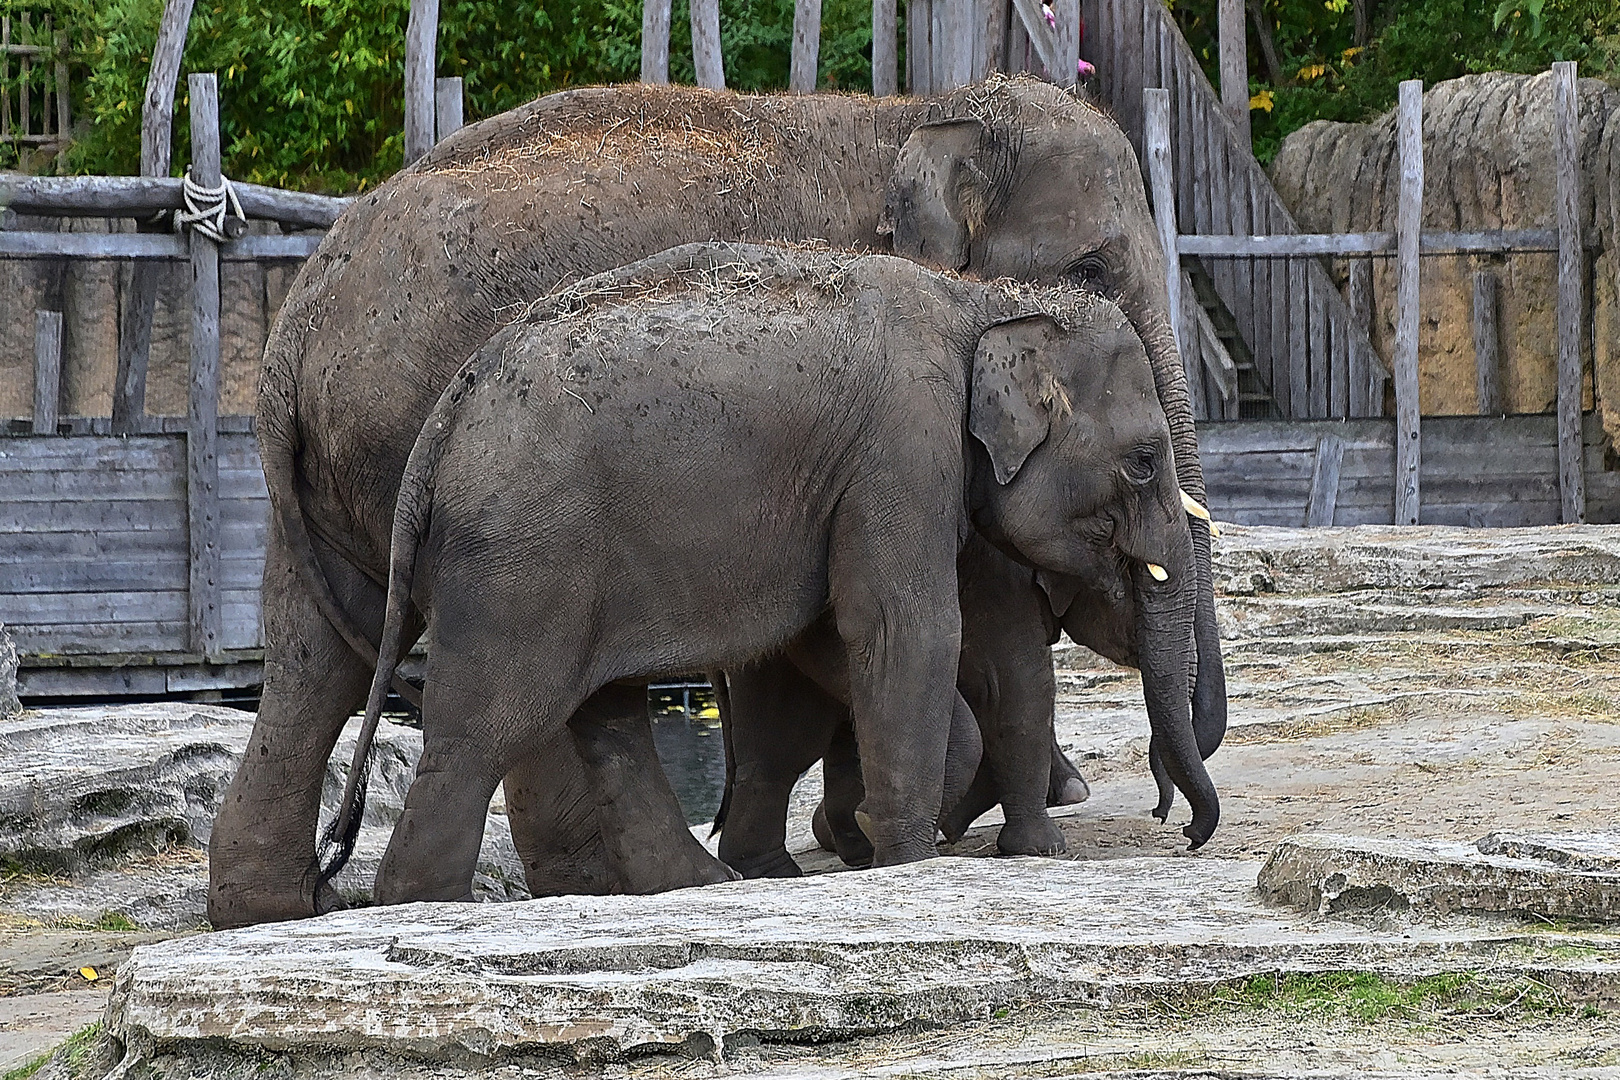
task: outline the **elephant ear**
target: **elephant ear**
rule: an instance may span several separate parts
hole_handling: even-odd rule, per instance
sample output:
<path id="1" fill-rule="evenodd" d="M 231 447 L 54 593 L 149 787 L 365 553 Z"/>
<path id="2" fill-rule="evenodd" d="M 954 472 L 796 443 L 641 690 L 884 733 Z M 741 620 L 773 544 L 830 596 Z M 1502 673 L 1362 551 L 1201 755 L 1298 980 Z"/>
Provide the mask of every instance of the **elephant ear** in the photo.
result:
<path id="1" fill-rule="evenodd" d="M 1012 480 L 1030 454 L 1047 438 L 1053 418 L 1061 420 L 1072 410 L 1067 394 L 1043 356 L 1049 354 L 1064 331 L 1049 315 L 1032 315 L 992 325 L 980 337 L 974 361 L 969 416 L 969 432 L 983 444 L 990 457 L 998 483 L 1005 485 Z"/>
<path id="2" fill-rule="evenodd" d="M 915 129 L 900 150 L 888 186 L 879 232 L 892 235 L 892 253 L 947 270 L 960 270 L 968 266 L 971 234 L 982 226 L 989 185 L 976 161 L 984 136 L 984 124 L 972 117 L 926 123 Z"/>

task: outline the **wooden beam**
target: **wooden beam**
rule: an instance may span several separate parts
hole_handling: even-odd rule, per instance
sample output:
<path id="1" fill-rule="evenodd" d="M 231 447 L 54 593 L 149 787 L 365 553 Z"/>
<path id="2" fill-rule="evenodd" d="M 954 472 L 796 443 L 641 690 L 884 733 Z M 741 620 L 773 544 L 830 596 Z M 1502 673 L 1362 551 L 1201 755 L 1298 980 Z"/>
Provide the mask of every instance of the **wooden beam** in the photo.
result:
<path id="1" fill-rule="evenodd" d="M 640 79 L 643 83 L 665 85 L 669 83 L 668 66 L 672 11 L 672 0 L 644 0 L 642 35 Z"/>
<path id="2" fill-rule="evenodd" d="M 464 126 L 464 86 L 462 76 L 437 78 L 435 82 L 435 119 L 437 140 L 441 141 Z"/>
<path id="3" fill-rule="evenodd" d="M 437 0 L 410 0 L 405 49 L 404 91 L 405 107 L 404 164 L 408 166 L 429 151 L 434 143 L 434 93 L 439 5 Z"/>
<path id="4" fill-rule="evenodd" d="M 222 603 L 220 583 L 220 521 L 218 492 L 217 423 L 220 368 L 220 294 L 218 245 L 195 229 L 189 233 L 193 286 L 187 440 L 187 497 L 189 544 L 189 637 L 191 649 L 213 659 L 222 651 Z M 212 72 L 188 75 L 191 141 L 191 178 L 205 188 L 219 185 L 221 173 L 217 78 Z"/>
<path id="5" fill-rule="evenodd" d="M 699 86 L 711 89 L 725 89 L 725 83 L 721 39 L 719 0 L 692 0 L 690 7 L 691 31 L 696 78 Z"/>
<path id="6" fill-rule="evenodd" d="M 1313 463 L 1311 486 L 1304 523 L 1308 527 L 1331 526 L 1334 522 L 1342 462 L 1345 447 L 1343 438 L 1335 434 L 1321 436 L 1316 446 Z"/>
<path id="7" fill-rule="evenodd" d="M 166 0 L 154 45 L 142 107 L 141 172 L 143 176 L 168 176 L 170 171 L 173 109 L 176 84 L 181 65 L 194 0 Z"/>
<path id="8" fill-rule="evenodd" d="M 1150 191 L 1163 259 L 1169 311 L 1174 316 L 1181 312 L 1181 291 L 1182 277 L 1177 247 L 1177 222 L 1173 188 L 1173 167 L 1170 142 L 1170 111 L 1169 90 L 1148 87 L 1142 91 L 1144 120 L 1144 144 Z M 1178 353 L 1190 345 L 1179 318 L 1172 317 L 1172 329 Z"/>
<path id="9" fill-rule="evenodd" d="M 1043 67 L 1050 73 L 1062 69 L 1057 36 L 1041 14 L 1039 0 L 1012 0 L 1014 9 Z"/>
<path id="10" fill-rule="evenodd" d="M 1492 270 L 1475 271 L 1472 316 L 1473 341 L 1476 366 L 1477 410 L 1480 415 L 1497 415 L 1503 411 L 1499 384 L 1498 277 Z"/>
<path id="11" fill-rule="evenodd" d="M 897 0 L 873 0 L 873 95 L 877 97 L 891 96 L 898 92 L 898 51 Z"/>
<path id="12" fill-rule="evenodd" d="M 1057 85 L 1067 88 L 1075 86 L 1078 81 L 1078 63 L 1080 56 L 1080 9 L 1079 0 L 1051 0 L 1051 6 L 1056 19 L 1055 47 L 1056 67 L 1049 69 L 1049 76 Z"/>
<path id="13" fill-rule="evenodd" d="M 143 217 L 183 208 L 182 180 L 167 176 L 168 164 L 163 164 L 164 176 L 105 176 L 40 177 L 17 174 L 0 174 L 0 203 L 24 214 L 76 217 Z M 247 218 L 271 220 L 296 228 L 328 228 L 353 199 L 302 193 L 242 182 L 233 183 Z M 167 227 L 157 231 L 168 235 Z"/>
<path id="14" fill-rule="evenodd" d="M 1223 107 L 1241 138 L 1245 148 L 1250 147 L 1251 137 L 1244 0 L 1219 0 L 1218 13 L 1218 49 L 1221 99 Z"/>
<path id="15" fill-rule="evenodd" d="M 61 312 L 41 310 L 35 312 L 33 434 L 56 434 L 58 422 L 63 344 L 63 316 Z"/>
<path id="16" fill-rule="evenodd" d="M 1358 338 L 1351 350 L 1351 416 L 1356 417 L 1374 417 L 1382 414 L 1382 380 L 1373 369 L 1381 367 L 1368 346 Z M 1356 326 L 1367 333 L 1370 342 L 1374 306 L 1372 264 L 1370 257 L 1351 259 L 1349 266 L 1348 303 Z"/>
<path id="17" fill-rule="evenodd" d="M 1558 361 L 1557 404 L 1562 522 L 1569 523 L 1585 522 L 1585 486 L 1581 450 L 1581 419 L 1583 388 L 1581 346 L 1583 282 L 1583 258 L 1580 224 L 1581 183 L 1579 153 L 1579 105 L 1575 61 L 1553 63 L 1554 105 L 1554 136 L 1558 238 Z"/>
<path id="18" fill-rule="evenodd" d="M 822 0 L 795 0 L 795 10 L 790 61 L 789 90 L 798 93 L 811 93 L 816 89 L 817 81 L 822 10 Z"/>
<path id="19" fill-rule="evenodd" d="M 1308 255 L 1345 257 L 1394 255 L 1397 247 L 1396 233 L 1376 231 L 1359 233 L 1244 235 L 1219 235 L 1189 234 L 1179 238 L 1179 249 L 1182 254 L 1215 257 L 1275 258 Z M 1524 229 L 1520 230 L 1485 230 L 1468 232 L 1425 230 L 1420 234 L 1420 253 L 1424 255 L 1449 255 L 1536 252 L 1558 251 L 1557 231 L 1552 229 Z"/>
<path id="20" fill-rule="evenodd" d="M 57 132 L 59 139 L 65 143 L 69 140 L 71 133 L 71 112 L 69 92 L 69 78 L 67 58 L 69 50 L 67 31 L 57 31 L 54 37 L 54 87 L 56 94 L 56 108 Z"/>
<path id="21" fill-rule="evenodd" d="M 190 258 L 189 241 L 183 236 L 168 234 L 123 233 L 67 233 L 32 231 L 0 231 L 0 257 L 33 257 L 48 258 L 71 257 L 94 259 L 186 260 Z M 317 248 L 322 237 L 317 235 L 258 235 L 248 234 L 219 246 L 220 256 L 225 261 L 254 261 L 307 258 Z"/>
<path id="22" fill-rule="evenodd" d="M 1421 79 L 1400 82 L 1398 108 L 1398 142 L 1401 173 L 1397 217 L 1398 276 L 1396 337 L 1394 353 L 1394 374 L 1396 405 L 1396 465 L 1394 481 L 1394 524 L 1417 525 L 1420 514 L 1420 468 L 1421 456 L 1418 357 L 1420 321 L 1419 255 L 1424 179 L 1423 142 L 1423 85 Z"/>

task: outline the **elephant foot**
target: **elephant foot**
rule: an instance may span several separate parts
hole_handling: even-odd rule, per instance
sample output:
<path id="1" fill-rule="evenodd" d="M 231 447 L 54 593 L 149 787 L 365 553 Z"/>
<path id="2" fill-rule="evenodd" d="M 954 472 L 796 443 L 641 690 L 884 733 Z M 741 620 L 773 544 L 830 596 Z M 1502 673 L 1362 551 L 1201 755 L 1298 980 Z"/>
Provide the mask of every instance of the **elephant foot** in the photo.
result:
<path id="1" fill-rule="evenodd" d="M 1066 843 L 1061 830 L 1050 818 L 1043 814 L 1037 817 L 1009 821 L 1001 827 L 997 840 L 997 850 L 1000 855 L 1054 856 L 1066 853 Z"/>
<path id="2" fill-rule="evenodd" d="M 296 880 L 290 887 L 285 883 L 266 880 L 243 880 L 247 875 L 233 875 L 237 880 L 211 882 L 207 907 L 208 922 L 216 930 L 309 918 L 344 909 L 348 906 L 330 884 L 322 884 L 312 892 L 308 886 L 315 881 L 316 871 L 312 866 L 301 882 Z"/>
<path id="3" fill-rule="evenodd" d="M 745 876 L 716 859 L 694 841 L 692 846 L 696 851 L 663 851 L 635 860 L 629 865 L 619 865 L 618 876 L 622 891 L 631 894 L 645 895 L 740 880 Z"/>
<path id="4" fill-rule="evenodd" d="M 873 850 L 871 842 L 853 819 L 841 827 L 835 827 L 827 814 L 824 802 L 818 805 L 812 820 L 812 829 L 822 849 L 835 853 L 849 867 L 863 869 L 871 866 L 873 861 Z"/>
<path id="5" fill-rule="evenodd" d="M 765 855 L 744 859 L 733 859 L 728 865 L 745 879 L 774 878 L 792 878 L 802 876 L 803 871 L 784 847 Z"/>

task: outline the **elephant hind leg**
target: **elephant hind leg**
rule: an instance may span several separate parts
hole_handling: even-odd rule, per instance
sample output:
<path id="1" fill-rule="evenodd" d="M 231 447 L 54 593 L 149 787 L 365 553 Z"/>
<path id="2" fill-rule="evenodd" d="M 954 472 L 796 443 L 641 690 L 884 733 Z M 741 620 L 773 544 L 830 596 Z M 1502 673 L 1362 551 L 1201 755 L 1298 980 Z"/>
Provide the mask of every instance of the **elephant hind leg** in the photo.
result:
<path id="1" fill-rule="evenodd" d="M 568 731 L 559 731 L 506 774 L 504 782 L 506 807 L 514 845 L 524 868 L 527 885 L 533 897 L 584 894 L 600 895 L 616 891 L 616 884 L 597 822 L 596 798 Z"/>

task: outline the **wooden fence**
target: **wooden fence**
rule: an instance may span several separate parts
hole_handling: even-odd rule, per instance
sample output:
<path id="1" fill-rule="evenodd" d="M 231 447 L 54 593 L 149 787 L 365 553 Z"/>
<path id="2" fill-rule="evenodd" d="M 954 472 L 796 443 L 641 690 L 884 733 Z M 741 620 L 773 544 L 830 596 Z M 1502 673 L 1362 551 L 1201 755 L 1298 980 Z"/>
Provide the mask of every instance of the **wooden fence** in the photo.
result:
<path id="1" fill-rule="evenodd" d="M 66 143 L 71 131 L 69 88 L 69 51 L 66 32 L 54 29 L 52 14 L 42 14 L 37 24 L 31 12 L 25 10 L 0 16 L 0 146 L 39 147 Z M 13 84 L 13 63 L 17 73 Z"/>

